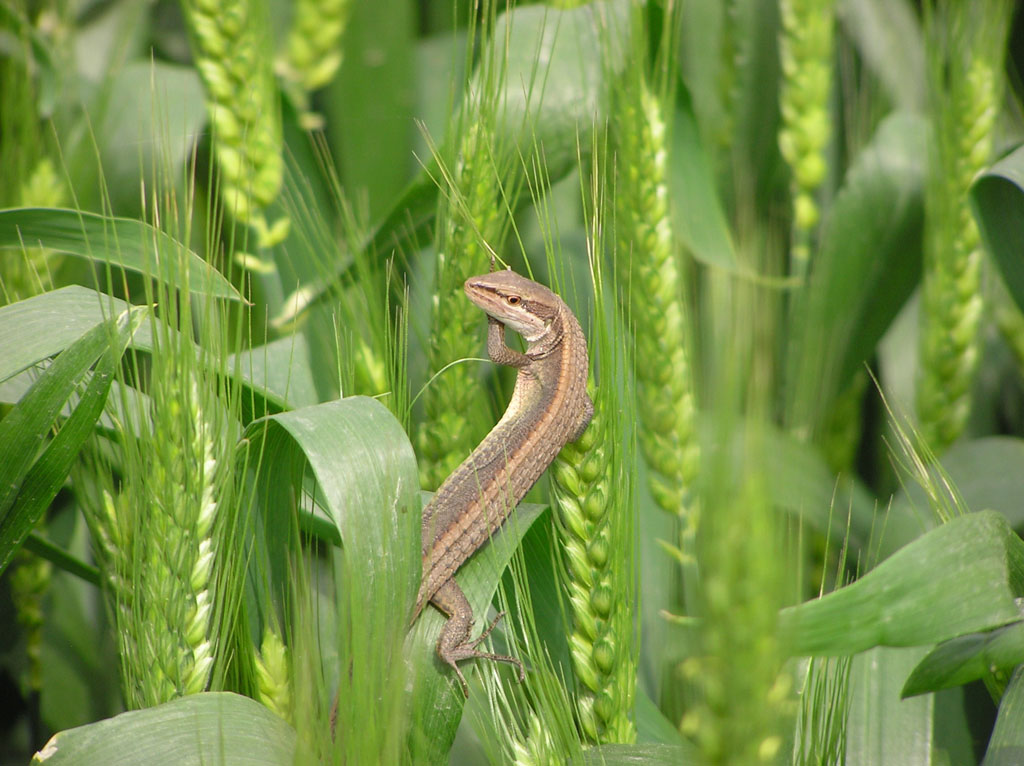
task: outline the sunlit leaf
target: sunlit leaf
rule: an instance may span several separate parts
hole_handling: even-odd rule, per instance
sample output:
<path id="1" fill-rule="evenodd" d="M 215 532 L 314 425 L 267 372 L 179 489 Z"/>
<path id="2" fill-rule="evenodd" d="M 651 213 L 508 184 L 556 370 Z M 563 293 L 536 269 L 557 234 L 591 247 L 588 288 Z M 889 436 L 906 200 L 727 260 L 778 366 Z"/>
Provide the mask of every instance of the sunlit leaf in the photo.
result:
<path id="1" fill-rule="evenodd" d="M 789 638 L 793 654 L 852 654 L 876 646 L 913 646 L 937 643 L 965 633 L 993 628 L 1019 619 L 1015 601 L 1024 567 L 1024 545 L 1001 516 L 988 510 L 955 518 L 905 546 L 855 582 L 820 598 L 780 611 L 780 627 Z"/>
<path id="2" fill-rule="evenodd" d="M 262 705 L 246 697 L 226 692 L 213 692 L 191 695 L 151 708 L 123 713 L 112 718 L 55 734 L 33 760 L 35 766 L 146 766 L 152 764 L 174 764 L 178 766 L 288 766 L 293 763 L 296 731 Z"/>
<path id="3" fill-rule="evenodd" d="M 95 262 L 134 271 L 163 281 L 172 286 L 187 284 L 193 293 L 238 301 L 244 300 L 232 284 L 198 255 L 166 233 L 140 220 L 103 216 L 88 212 L 56 208 L 14 208 L 0 211 L 0 248 L 42 247 L 59 252 L 86 258 Z M 181 259 L 187 260 L 187 281 L 182 270 Z M 14 252 L 1 257 L 22 257 Z"/>

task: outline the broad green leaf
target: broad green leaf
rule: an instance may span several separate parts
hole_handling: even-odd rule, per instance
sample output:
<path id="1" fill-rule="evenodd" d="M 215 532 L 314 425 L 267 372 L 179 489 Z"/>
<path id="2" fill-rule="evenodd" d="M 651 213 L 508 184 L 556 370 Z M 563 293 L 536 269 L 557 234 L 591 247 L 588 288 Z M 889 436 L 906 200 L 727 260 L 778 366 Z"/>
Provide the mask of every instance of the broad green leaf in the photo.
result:
<path id="1" fill-rule="evenodd" d="M 244 300 L 231 283 L 198 255 L 166 233 L 142 221 L 58 208 L 14 208 L 0 211 L 0 248 L 42 247 L 91 260 L 99 264 L 127 269 L 161 280 L 172 287 L 187 284 L 192 293 L 238 301 Z M 4 254 L 4 257 L 21 257 L 20 254 Z M 182 272 L 183 259 L 186 263 L 187 272 Z"/>
<path id="2" fill-rule="evenodd" d="M 72 285 L 35 296 L 0 308 L 0 383 L 10 381 L 12 385 L 4 387 L 4 396 L 28 387 L 27 380 L 11 380 L 14 376 L 59 353 L 109 317 L 125 311 L 130 304 L 84 287 Z M 229 358 L 222 371 L 228 374 L 240 373 L 242 382 L 276 409 L 303 406 L 317 402 L 305 339 L 297 336 L 275 340 L 265 345 L 249 349 Z M 149 351 L 153 350 L 152 327 L 145 322 L 136 332 L 131 342 L 133 348 Z M 121 401 L 118 397 L 113 403 L 117 407 Z M 250 397 L 243 397 L 248 406 Z"/>
<path id="3" fill-rule="evenodd" d="M 317 404 L 318 400 L 310 366 L 309 352 L 305 336 L 297 334 L 244 350 L 231 357 L 225 368 L 232 373 L 238 364 L 243 380 L 247 381 L 253 390 L 263 396 L 278 409 L 293 409 Z"/>
<path id="4" fill-rule="evenodd" d="M 428 604 L 406 637 L 404 653 L 413 675 L 414 685 L 412 696 L 410 746 L 413 752 L 421 753 L 425 762 L 435 763 L 445 759 L 454 739 L 465 701 L 461 688 L 453 672 L 436 656 L 436 644 L 446 617 Z M 488 626 L 488 610 L 501 577 L 518 545 L 529 529 L 542 515 L 547 507 L 533 504 L 521 504 L 507 521 L 490 540 L 459 569 L 455 578 L 469 601 L 476 619 L 476 632 Z M 477 663 L 486 659 L 462 663 L 463 673 L 470 679 Z M 483 692 L 472 684 L 470 694 Z"/>
<path id="5" fill-rule="evenodd" d="M 249 698 L 228 692 L 212 692 L 191 695 L 151 708 L 123 713 L 112 718 L 58 733 L 33 757 L 33 766 L 148 766 L 155 764 L 174 764 L 180 766 L 291 766 L 295 751 L 295 730 L 265 707 Z"/>
<path id="6" fill-rule="evenodd" d="M 1018 622 L 990 631 L 960 636 L 943 643 L 928 653 L 913 671 L 902 689 L 902 696 L 907 697 L 963 684 L 982 678 L 990 674 L 1009 670 L 1024 662 L 1024 623 Z"/>
<path id="7" fill-rule="evenodd" d="M 532 157 L 543 161 L 548 179 L 555 183 L 578 163 L 578 147 L 589 147 L 591 131 L 602 124 L 607 114 L 610 85 L 625 66 L 630 30 L 628 0 L 598 0 L 582 6 L 562 10 L 541 6 L 519 6 L 498 17 L 491 40 L 496 60 L 505 62 L 503 90 L 497 97 L 500 106 L 498 131 L 500 140 L 510 140 L 530 168 Z M 470 87 L 470 96 L 484 85 L 475 80 Z M 483 56 L 493 55 L 485 50 Z"/>
<path id="8" fill-rule="evenodd" d="M 931 766 L 935 763 L 932 743 L 934 701 L 932 696 L 904 700 L 900 698 L 900 688 L 906 675 L 923 654 L 921 649 L 875 648 L 853 658 L 850 676 L 851 698 L 846 729 L 846 764 L 861 766 Z"/>
<path id="9" fill-rule="evenodd" d="M 837 477 L 831 470 L 818 450 L 813 446 L 771 426 L 759 426 L 757 438 L 753 442 L 761 447 L 756 456 L 759 469 L 768 477 L 767 486 L 776 505 L 797 514 L 818 531 L 838 542 L 848 540 L 855 549 L 862 549 L 870 539 L 872 527 L 875 522 L 875 502 L 863 485 L 855 479 Z M 742 455 L 742 430 L 736 433 L 735 454 Z"/>
<path id="10" fill-rule="evenodd" d="M 840 0 L 836 4 L 837 17 L 868 67 L 881 82 L 894 106 L 901 110 L 922 111 L 926 102 L 926 79 L 924 41 L 914 4 L 905 0 Z"/>
<path id="11" fill-rule="evenodd" d="M 337 728 L 346 733 L 342 748 L 351 762 L 365 762 L 369 752 L 389 763 L 388 753 L 397 753 L 403 741 L 402 715 L 405 681 L 402 644 L 421 566 L 416 464 L 410 443 L 397 420 L 377 401 L 364 397 L 354 397 L 273 415 L 247 428 L 246 437 L 263 447 L 250 453 L 260 458 L 258 486 L 263 525 L 261 554 L 268 558 L 275 594 L 290 598 L 290 562 L 294 541 L 293 499 L 302 488 L 304 474 L 315 480 L 320 503 L 340 534 L 342 550 L 335 554 L 337 594 L 337 643 L 322 647 L 319 656 L 304 656 L 302 663 L 340 656 Z M 295 693 L 300 710 L 315 704 L 316 688 Z M 331 668 L 296 666 L 297 675 L 331 673 Z M 374 700 L 374 715 L 367 722 L 366 699 Z M 326 721 L 310 720 L 303 725 L 326 727 Z"/>
<path id="12" fill-rule="evenodd" d="M 636 692 L 635 720 L 637 731 L 637 737 L 640 744 L 655 744 L 681 746 L 687 744 L 676 726 L 670 721 L 665 716 L 642 687 L 638 686 Z"/>
<path id="13" fill-rule="evenodd" d="M 1020 619 L 1014 598 L 1020 592 L 1024 561 L 1024 545 L 1002 517 L 990 510 L 958 517 L 934 529 L 898 551 L 855 582 L 818 599 L 780 611 L 780 628 L 786 635 L 794 655 L 828 655 L 853 654 L 875 646 L 914 646 L 940 642 L 962 634 L 993 628 Z"/>
<path id="14" fill-rule="evenodd" d="M 0 573 L 4 570 L 28 534 L 39 520 L 63 483 L 82 445 L 91 432 L 103 408 L 114 373 L 129 338 L 145 314 L 146 309 L 137 309 L 118 318 L 96 326 L 55 360 L 14 408 L 0 423 L 0 442 L 9 456 L 0 467 Z M 78 404 L 60 430 L 37 458 L 37 453 L 63 406 L 97 359 L 102 355 Z"/>
<path id="15" fill-rule="evenodd" d="M 982 766 L 1014 766 L 1024 761 L 1024 668 L 1018 667 L 1000 702 L 998 713 Z"/>
<path id="16" fill-rule="evenodd" d="M 45 359 L 59 353 L 110 317 L 120 314 L 128 308 L 128 304 L 118 299 L 109 297 L 88 288 L 72 285 L 29 298 L 0 308 L 0 381 L 6 380 Z"/>
<path id="17" fill-rule="evenodd" d="M 166 189 L 169 183 L 176 183 L 178 195 L 184 196 L 185 166 L 192 156 L 195 144 L 201 137 L 207 118 L 204 89 L 195 66 L 175 64 L 147 56 L 118 65 L 110 76 L 102 96 L 94 102 L 91 112 L 105 186 L 109 190 L 111 208 L 124 215 L 135 216 L 141 209 L 140 183 L 144 183 L 146 189 Z"/>
<path id="18" fill-rule="evenodd" d="M 409 180 L 413 170 L 418 169 L 411 152 L 414 127 L 411 112 L 415 74 L 413 67 L 414 36 L 417 18 L 413 5 L 403 0 L 380 0 L 374 3 L 353 3 L 344 36 L 345 56 L 337 75 L 327 89 L 328 97 L 325 101 L 326 134 L 333 155 L 341 170 L 342 184 L 352 198 L 366 199 L 370 220 L 377 220 Z"/>
<path id="19" fill-rule="evenodd" d="M 607 744 L 585 749 L 582 759 L 575 759 L 570 763 L 581 766 L 700 766 L 706 763 L 695 746 L 688 746 L 660 744 Z"/>
<path id="20" fill-rule="evenodd" d="M 1019 307 L 1024 308 L 1024 205 L 1024 146 L 1020 146 L 978 177 L 973 184 L 969 195 L 973 211 L 986 246 L 1001 273 L 1009 291 Z"/>
<path id="21" fill-rule="evenodd" d="M 262 460 L 262 478 L 277 487 L 293 480 L 285 466 L 298 457 L 311 468 L 319 491 L 318 500 L 340 535 L 342 547 L 351 555 L 363 554 L 381 566 L 391 566 L 409 553 L 405 532 L 415 538 L 413 557 L 419 567 L 419 526 L 408 523 L 418 485 L 411 446 L 400 425 L 382 404 L 368 397 L 351 397 L 345 399 L 275 414 L 253 424 L 247 430 L 247 438 L 255 440 L 266 432 L 270 436 Z M 275 515 L 265 520 L 272 543 L 280 545 L 286 538 L 291 521 L 281 509 L 272 507 Z M 271 425 L 281 426 L 288 439 L 278 438 Z M 278 571 L 282 581 L 287 571 Z"/>
<path id="22" fill-rule="evenodd" d="M 882 122 L 871 142 L 858 154 L 825 218 L 821 245 L 808 286 L 797 298 L 799 342 L 790 345 L 790 414 L 794 423 L 818 423 L 837 393 L 863 365 L 919 280 L 921 267 L 922 193 L 927 152 L 927 124 L 922 116 L 896 113 Z"/>
<path id="23" fill-rule="evenodd" d="M 707 264 L 728 268 L 736 268 L 736 261 L 731 236 L 718 193 L 711 163 L 703 147 L 695 114 L 688 94 L 684 91 L 680 94 L 672 125 L 669 167 L 670 198 L 672 218 L 678 236 L 695 258 Z"/>

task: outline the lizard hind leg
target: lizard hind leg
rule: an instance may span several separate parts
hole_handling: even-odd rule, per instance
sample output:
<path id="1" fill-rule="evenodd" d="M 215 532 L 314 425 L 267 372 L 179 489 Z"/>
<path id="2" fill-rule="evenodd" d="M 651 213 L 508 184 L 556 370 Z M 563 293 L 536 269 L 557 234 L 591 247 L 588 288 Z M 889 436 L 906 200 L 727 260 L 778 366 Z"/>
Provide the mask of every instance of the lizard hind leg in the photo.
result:
<path id="1" fill-rule="evenodd" d="M 517 667 L 520 681 L 525 680 L 525 672 L 521 661 L 511 656 L 495 654 L 478 650 L 477 646 L 487 638 L 504 613 L 499 613 L 487 629 L 475 640 L 469 639 L 474 621 L 471 608 L 463 592 L 451 578 L 435 594 L 431 601 L 450 617 L 443 627 L 437 645 L 437 653 L 442 660 L 454 669 L 460 681 L 464 694 L 468 697 L 468 684 L 461 670 L 457 665 L 459 661 L 478 658 L 509 663 Z"/>

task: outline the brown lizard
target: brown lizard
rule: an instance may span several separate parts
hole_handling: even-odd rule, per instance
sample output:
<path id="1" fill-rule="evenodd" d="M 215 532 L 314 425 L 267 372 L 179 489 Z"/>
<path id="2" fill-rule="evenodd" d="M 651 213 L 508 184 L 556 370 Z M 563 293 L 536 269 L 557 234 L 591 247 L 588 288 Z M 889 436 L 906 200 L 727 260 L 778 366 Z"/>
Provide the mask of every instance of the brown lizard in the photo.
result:
<path id="1" fill-rule="evenodd" d="M 455 670 L 467 697 L 469 688 L 457 662 L 481 657 L 517 665 L 521 681 L 525 676 L 519 659 L 479 651 L 476 646 L 486 638 L 502 615 L 498 615 L 477 640 L 470 637 L 474 620 L 470 604 L 453 577 L 458 568 L 493 535 L 566 444 L 579 438 L 592 418 L 594 407 L 587 393 L 588 357 L 585 339 L 577 319 L 562 299 L 545 287 L 507 269 L 468 279 L 464 288 L 468 298 L 488 314 L 488 354 L 494 362 L 519 369 L 513 394 L 505 414 L 475 450 L 442 484 L 423 512 L 422 529 L 423 574 L 412 621 L 417 619 L 428 600 L 448 616 L 437 644 L 438 656 Z M 526 352 L 515 351 L 505 344 L 505 326 L 514 329 L 528 342 Z"/>

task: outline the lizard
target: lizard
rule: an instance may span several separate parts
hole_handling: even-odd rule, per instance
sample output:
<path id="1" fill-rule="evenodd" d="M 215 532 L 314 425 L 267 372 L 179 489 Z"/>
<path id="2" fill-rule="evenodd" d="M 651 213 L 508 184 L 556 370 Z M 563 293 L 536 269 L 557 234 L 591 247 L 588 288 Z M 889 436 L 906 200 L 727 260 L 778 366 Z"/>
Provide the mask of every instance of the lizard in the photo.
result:
<path id="1" fill-rule="evenodd" d="M 518 369 L 513 394 L 504 415 L 468 458 L 446 478 L 422 513 L 422 579 L 410 625 L 416 621 L 428 601 L 448 616 L 436 646 L 440 659 L 455 670 L 466 698 L 470 692 L 458 661 L 481 658 L 510 663 L 518 667 L 520 682 L 526 677 L 522 664 L 517 658 L 477 650 L 503 615 L 499 614 L 477 640 L 470 639 L 474 620 L 470 603 L 453 577 L 458 568 L 496 532 L 566 444 L 581 437 L 595 411 L 586 390 L 589 363 L 586 342 L 580 324 L 565 302 L 549 289 L 510 270 L 493 271 L 467 279 L 463 288 L 468 298 L 488 315 L 487 351 L 491 361 Z M 505 327 L 518 332 L 528 344 L 524 353 L 514 350 L 506 344 Z"/>

